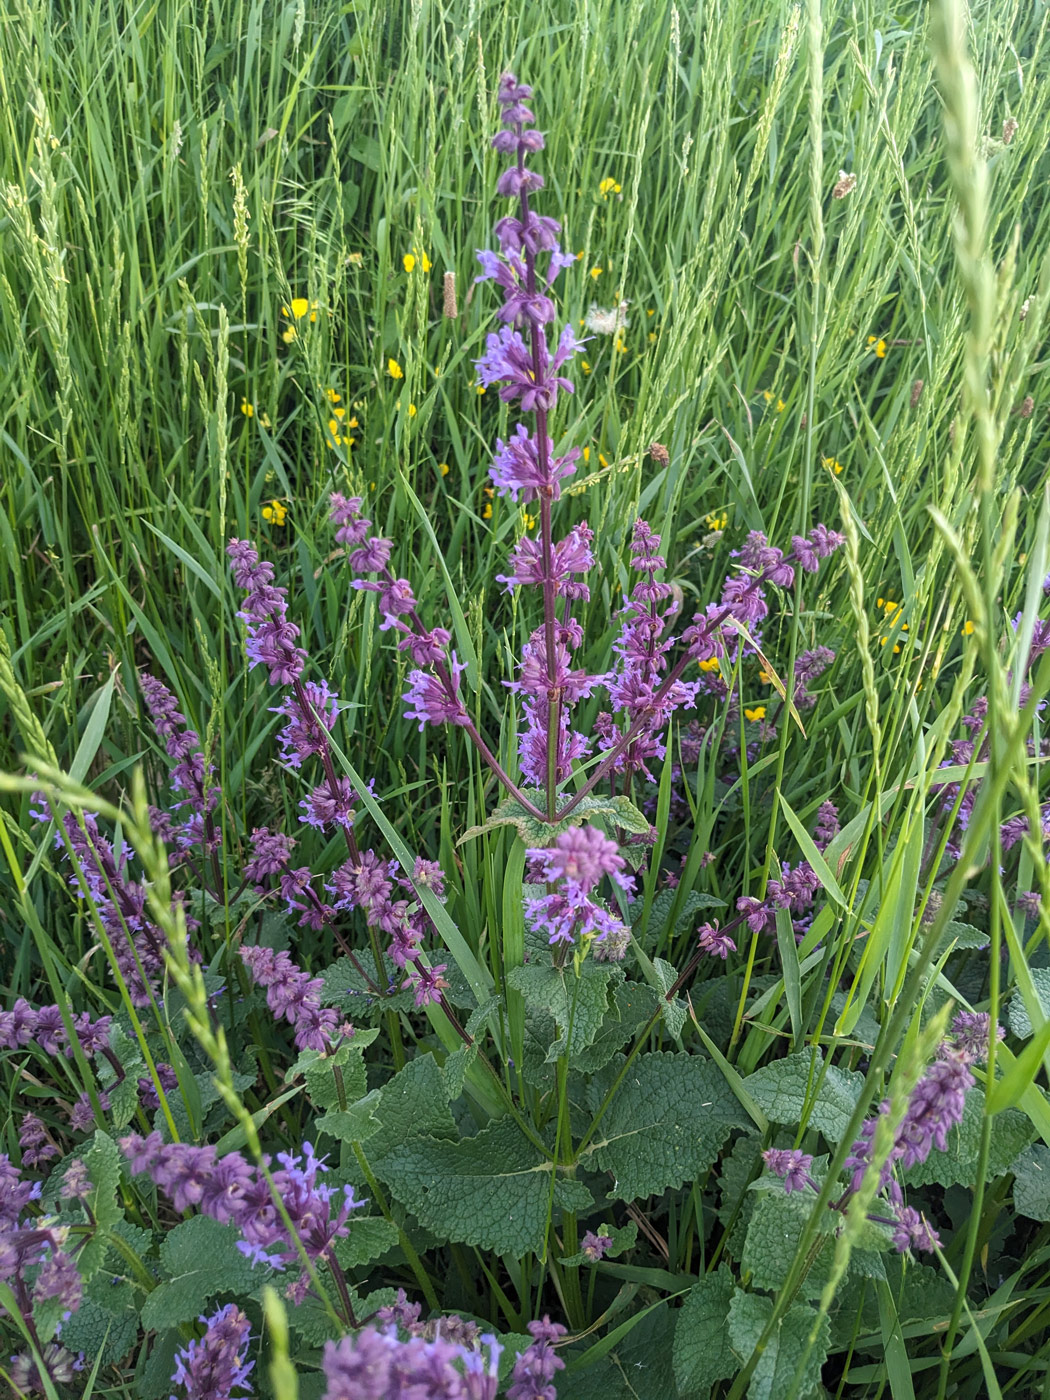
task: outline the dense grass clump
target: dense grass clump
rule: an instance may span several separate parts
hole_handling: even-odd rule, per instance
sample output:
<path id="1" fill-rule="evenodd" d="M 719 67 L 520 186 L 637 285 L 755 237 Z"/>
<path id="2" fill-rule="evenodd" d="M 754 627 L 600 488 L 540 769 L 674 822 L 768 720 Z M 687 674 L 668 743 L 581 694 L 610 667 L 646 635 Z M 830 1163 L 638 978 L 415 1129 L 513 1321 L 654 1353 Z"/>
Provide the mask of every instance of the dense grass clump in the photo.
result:
<path id="1" fill-rule="evenodd" d="M 636 1399 L 1041 1395 L 1050 1359 L 1050 985 L 1044 711 L 1050 681 L 1050 422 L 1040 389 L 1050 288 L 1050 56 L 1046 4 L 678 4 L 621 0 L 511 8 L 458 0 L 331 6 L 309 0 L 87 5 L 15 0 L 0 33 L 0 438 L 0 1086 L 0 1388 L 11 1395 L 379 1400 L 398 1395 Z"/>

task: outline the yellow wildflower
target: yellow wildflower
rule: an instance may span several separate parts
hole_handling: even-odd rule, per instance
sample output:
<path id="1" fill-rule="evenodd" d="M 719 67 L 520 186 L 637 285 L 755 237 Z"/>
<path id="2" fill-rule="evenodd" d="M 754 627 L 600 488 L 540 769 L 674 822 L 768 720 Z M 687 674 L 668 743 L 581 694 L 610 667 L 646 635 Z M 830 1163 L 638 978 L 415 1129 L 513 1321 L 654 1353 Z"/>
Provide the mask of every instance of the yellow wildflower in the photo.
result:
<path id="1" fill-rule="evenodd" d="M 879 358 L 885 358 L 887 351 L 887 343 L 885 339 L 879 338 L 872 335 L 867 338 L 867 343 L 869 347 L 874 347 L 874 353 Z"/>
<path id="2" fill-rule="evenodd" d="M 582 458 L 585 463 L 589 462 L 590 456 L 590 446 L 584 446 L 582 450 Z"/>
<path id="3" fill-rule="evenodd" d="M 416 264 L 416 259 L 414 255 L 410 253 L 403 255 L 402 260 L 405 272 L 410 274 L 413 271 Z"/>
<path id="4" fill-rule="evenodd" d="M 762 392 L 764 400 L 768 403 L 773 403 L 775 397 L 775 411 L 780 414 L 785 410 L 786 406 L 785 402 L 781 398 L 776 398 L 771 391 L 767 390 Z"/>
<path id="5" fill-rule="evenodd" d="M 763 669 L 759 669 L 759 679 L 762 684 L 770 684 L 772 681 L 772 676 Z"/>
<path id="6" fill-rule="evenodd" d="M 650 331 L 647 336 L 649 343 L 655 343 L 657 339 L 656 332 Z"/>
<path id="7" fill-rule="evenodd" d="M 706 515 L 705 522 L 710 531 L 721 531 L 726 528 L 728 520 L 727 512 L 723 511 L 719 512 L 717 511 Z"/>
<path id="8" fill-rule="evenodd" d="M 482 384 L 478 384 L 476 387 L 476 391 L 479 396 L 485 395 L 486 391 L 486 386 Z"/>
<path id="9" fill-rule="evenodd" d="M 599 183 L 599 191 L 603 199 L 606 199 L 610 193 L 621 194 L 621 185 L 610 177 L 606 177 Z"/>
<path id="10" fill-rule="evenodd" d="M 414 403 L 410 403 L 408 407 L 408 416 L 413 419 L 417 414 L 417 408 Z"/>
<path id="11" fill-rule="evenodd" d="M 486 502 L 482 511 L 482 518 L 487 520 L 491 518 L 493 513 L 493 507 L 491 502 Z"/>
<path id="12" fill-rule="evenodd" d="M 744 713 L 745 717 L 748 721 L 755 722 L 763 720 L 766 714 L 766 708 L 763 704 L 752 709 L 745 708 Z"/>
<path id="13" fill-rule="evenodd" d="M 329 387 L 324 391 L 330 403 L 335 404 L 340 404 L 342 397 L 334 388 Z"/>
<path id="14" fill-rule="evenodd" d="M 444 477 L 448 475 L 450 471 L 450 467 L 448 463 L 443 462 L 438 465 L 438 469 L 442 477 Z"/>
<path id="15" fill-rule="evenodd" d="M 404 373 L 401 367 L 396 360 L 388 357 L 387 368 L 388 375 L 395 380 L 400 380 L 404 377 Z"/>
<path id="16" fill-rule="evenodd" d="M 536 525 L 536 518 L 527 512 L 524 513 L 524 523 L 526 531 L 534 529 Z"/>
<path id="17" fill-rule="evenodd" d="M 843 470 L 842 464 L 832 457 L 822 457 L 822 465 L 833 472 L 837 475 L 841 474 Z"/>
<path id="18" fill-rule="evenodd" d="M 287 514 L 287 508 L 280 500 L 274 499 L 263 506 L 262 513 L 264 520 L 277 526 L 284 526 Z"/>
<path id="19" fill-rule="evenodd" d="M 961 635 L 966 636 L 972 635 L 975 629 L 974 622 L 968 619 L 964 623 L 963 627 L 961 631 Z"/>
<path id="20" fill-rule="evenodd" d="M 719 659 L 716 657 L 699 660 L 699 666 L 702 672 L 711 672 L 719 669 Z"/>
<path id="21" fill-rule="evenodd" d="M 242 397 L 240 408 L 242 414 L 249 418 L 254 417 L 254 406 L 247 398 Z"/>
<path id="22" fill-rule="evenodd" d="M 622 336 L 617 336 L 614 347 L 619 353 L 626 353 L 627 349 L 628 348 Z"/>
<path id="23" fill-rule="evenodd" d="M 591 371 L 591 367 L 589 363 L 581 359 L 581 368 L 585 374 L 589 374 Z"/>
<path id="24" fill-rule="evenodd" d="M 361 266 L 363 263 L 363 254 L 360 252 L 353 252 L 347 255 L 347 263 L 352 266 Z"/>
<path id="25" fill-rule="evenodd" d="M 655 309 L 649 308 L 646 313 L 649 318 L 655 315 Z"/>
<path id="26" fill-rule="evenodd" d="M 585 250 L 579 250 L 575 256 L 577 261 L 583 260 L 585 256 Z"/>
<path id="27" fill-rule="evenodd" d="M 595 280 L 602 274 L 603 270 L 601 266 L 595 266 L 590 269 L 590 277 Z"/>
<path id="28" fill-rule="evenodd" d="M 259 417 L 259 421 L 263 428 L 269 429 L 272 425 L 268 413 L 264 410 Z"/>
<path id="29" fill-rule="evenodd" d="M 599 452 L 598 457 L 599 463 L 603 468 L 608 467 L 608 462 L 606 458 L 603 454 Z"/>

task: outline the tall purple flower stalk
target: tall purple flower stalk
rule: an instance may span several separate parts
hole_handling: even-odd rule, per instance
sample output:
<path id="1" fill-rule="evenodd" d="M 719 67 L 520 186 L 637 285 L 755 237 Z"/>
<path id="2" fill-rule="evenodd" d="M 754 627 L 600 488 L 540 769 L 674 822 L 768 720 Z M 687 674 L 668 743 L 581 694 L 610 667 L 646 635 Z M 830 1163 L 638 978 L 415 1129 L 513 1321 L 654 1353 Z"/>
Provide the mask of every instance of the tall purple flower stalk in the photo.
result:
<path id="1" fill-rule="evenodd" d="M 220 1223 L 233 1223 L 242 1235 L 237 1247 L 253 1262 L 280 1269 L 299 1263 L 299 1253 L 274 1200 L 282 1201 L 299 1243 L 311 1260 L 337 1266 L 330 1248 L 336 1239 L 347 1235 L 350 1212 L 361 1206 L 350 1186 L 332 1187 L 325 1184 L 326 1162 L 316 1157 L 310 1143 L 304 1141 L 302 1155 L 278 1153 L 278 1168 L 272 1172 L 273 1191 L 263 1175 L 236 1150 L 219 1157 L 214 1147 L 179 1143 L 165 1144 L 157 1131 L 144 1138 L 134 1133 L 119 1141 L 132 1174 L 145 1174 L 169 1195 L 177 1212 L 192 1206 Z M 288 1294 L 301 1303 L 310 1282 L 305 1270 Z"/>
<path id="2" fill-rule="evenodd" d="M 190 1341 L 187 1346 L 176 1352 L 172 1384 L 183 1389 L 177 1400 L 237 1400 L 252 1393 L 248 1378 L 255 1362 L 246 1360 L 250 1329 L 249 1320 L 235 1304 L 227 1304 L 209 1317 L 199 1317 L 206 1328 L 204 1337 Z"/>
<path id="3" fill-rule="evenodd" d="M 502 1347 L 491 1334 L 479 1337 L 487 1353 L 438 1336 L 430 1341 L 416 1335 L 402 1341 L 393 1326 L 384 1331 L 369 1326 L 338 1342 L 326 1341 L 321 1365 L 327 1382 L 322 1400 L 443 1400 L 496 1400 L 498 1385 L 498 1360 Z"/>
<path id="4" fill-rule="evenodd" d="M 877 1190 L 889 1215 L 871 1214 L 871 1219 L 893 1227 L 893 1242 L 900 1253 L 910 1249 L 931 1251 L 940 1244 L 937 1234 L 914 1208 L 905 1206 L 902 1190 L 894 1174 L 898 1162 L 905 1169 L 926 1161 L 932 1149 L 947 1150 L 949 1132 L 962 1121 L 967 1092 L 975 1082 L 969 1066 L 986 1054 L 991 1028 L 988 1014 L 959 1012 L 953 1020 L 949 1038 L 939 1046 L 938 1056 L 915 1085 L 885 1161 L 881 1164 Z M 880 1103 L 876 1116 L 865 1120 L 844 1164 L 851 1176 L 848 1190 L 835 1205 L 840 1210 L 859 1189 L 872 1162 L 878 1121 L 891 1110 L 888 1098 Z M 810 1174 L 813 1158 L 797 1150 L 769 1149 L 763 1155 L 767 1169 L 784 1181 L 786 1192 L 806 1189 L 820 1190 Z"/>

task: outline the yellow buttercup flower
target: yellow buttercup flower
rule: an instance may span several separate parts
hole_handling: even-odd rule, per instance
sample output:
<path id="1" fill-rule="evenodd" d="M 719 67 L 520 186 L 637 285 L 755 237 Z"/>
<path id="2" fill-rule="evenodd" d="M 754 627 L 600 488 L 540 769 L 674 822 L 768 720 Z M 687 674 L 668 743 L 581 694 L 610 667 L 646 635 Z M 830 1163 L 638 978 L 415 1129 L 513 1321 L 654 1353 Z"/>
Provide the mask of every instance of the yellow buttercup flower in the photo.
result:
<path id="1" fill-rule="evenodd" d="M 704 672 L 711 672 L 719 669 L 719 659 L 716 657 L 699 660 L 699 668 Z"/>
<path id="2" fill-rule="evenodd" d="M 417 406 L 413 403 L 408 404 L 408 416 L 413 419 L 417 414 Z"/>
<path id="3" fill-rule="evenodd" d="M 280 500 L 274 499 L 263 505 L 262 512 L 263 519 L 276 526 L 284 526 L 287 514 L 287 508 Z"/>
<path id="4" fill-rule="evenodd" d="M 885 358 L 887 351 L 887 343 L 885 339 L 879 338 L 872 335 L 868 337 L 867 341 L 868 347 L 874 347 L 874 353 L 879 358 Z"/>
<path id="5" fill-rule="evenodd" d="M 610 177 L 606 177 L 599 183 L 599 191 L 603 199 L 606 199 L 610 193 L 617 194 L 621 193 L 621 185 Z"/>
<path id="6" fill-rule="evenodd" d="M 448 463 L 443 462 L 438 465 L 438 469 L 442 477 L 444 477 L 448 475 L 450 471 L 450 467 Z"/>
<path id="7" fill-rule="evenodd" d="M 603 273 L 603 268 L 599 266 L 595 266 L 590 269 L 590 277 L 595 280 Z"/>
<path id="8" fill-rule="evenodd" d="M 392 358 L 388 358 L 387 365 L 387 371 L 389 376 L 395 380 L 400 380 L 404 378 L 404 373 L 401 367 L 396 360 Z"/>
<path id="9" fill-rule="evenodd" d="M 241 413 L 249 418 L 254 417 L 254 406 L 247 398 L 242 397 L 240 408 Z"/>
<path id="10" fill-rule="evenodd" d="M 480 397 L 486 393 L 486 386 L 482 384 L 478 384 L 476 387 L 476 392 Z"/>
<path id="11" fill-rule="evenodd" d="M 491 518 L 493 513 L 493 507 L 491 502 L 486 502 L 482 511 L 482 518 L 487 520 Z"/>
<path id="12" fill-rule="evenodd" d="M 339 404 L 343 398 L 334 388 L 328 387 L 325 391 L 326 396 L 331 404 Z"/>
<path id="13" fill-rule="evenodd" d="M 591 367 L 589 363 L 581 359 L 581 368 L 585 374 L 589 374 L 591 371 Z"/>
<path id="14" fill-rule="evenodd" d="M 763 704 L 752 709 L 745 708 L 744 713 L 745 717 L 748 721 L 755 722 L 763 720 L 766 714 L 766 708 Z"/>
<path id="15" fill-rule="evenodd" d="M 414 269 L 416 262 L 415 256 L 410 253 L 403 255 L 402 261 L 405 272 L 410 274 Z"/>

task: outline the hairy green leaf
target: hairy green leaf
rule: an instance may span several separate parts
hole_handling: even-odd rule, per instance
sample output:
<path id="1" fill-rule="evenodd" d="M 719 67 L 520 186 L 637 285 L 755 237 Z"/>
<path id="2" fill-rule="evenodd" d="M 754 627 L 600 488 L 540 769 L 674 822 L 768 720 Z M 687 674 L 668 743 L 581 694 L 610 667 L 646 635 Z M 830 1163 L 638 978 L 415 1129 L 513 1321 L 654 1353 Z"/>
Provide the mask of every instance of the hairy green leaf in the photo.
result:
<path id="1" fill-rule="evenodd" d="M 716 1067 L 710 1061 L 688 1054 L 655 1053 L 640 1056 L 628 1070 L 588 1150 L 601 1170 L 612 1172 L 615 1182 L 609 1197 L 630 1201 L 697 1178 L 709 1168 L 732 1128 L 748 1126 L 735 1099 Z"/>

